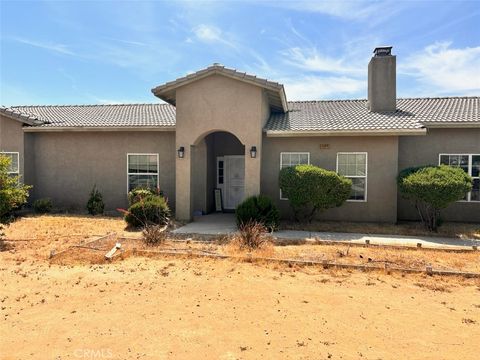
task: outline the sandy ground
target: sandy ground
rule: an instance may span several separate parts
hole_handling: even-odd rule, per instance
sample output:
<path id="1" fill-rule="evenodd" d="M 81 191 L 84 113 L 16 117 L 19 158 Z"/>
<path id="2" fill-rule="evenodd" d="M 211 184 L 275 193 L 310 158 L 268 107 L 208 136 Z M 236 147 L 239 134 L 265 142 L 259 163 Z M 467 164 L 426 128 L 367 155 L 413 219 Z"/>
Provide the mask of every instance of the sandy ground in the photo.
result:
<path id="1" fill-rule="evenodd" d="M 75 240 L 62 240 L 60 232 L 42 238 L 39 229 L 29 235 L 39 241 L 14 243 L 14 248 L 0 253 L 0 358 L 9 359 L 313 359 L 478 359 L 480 338 L 480 280 L 394 273 L 345 271 L 262 263 L 256 264 L 222 260 L 171 257 L 155 258 L 131 257 L 108 264 L 86 264 L 62 265 L 50 263 L 46 255 L 51 246 L 61 247 Z M 85 225 L 94 231 L 97 225 L 106 231 L 109 226 L 86 223 L 70 231 L 84 231 Z M 13 227 L 7 230 L 10 237 L 16 235 Z M 26 226 L 21 221 L 17 235 Z"/>

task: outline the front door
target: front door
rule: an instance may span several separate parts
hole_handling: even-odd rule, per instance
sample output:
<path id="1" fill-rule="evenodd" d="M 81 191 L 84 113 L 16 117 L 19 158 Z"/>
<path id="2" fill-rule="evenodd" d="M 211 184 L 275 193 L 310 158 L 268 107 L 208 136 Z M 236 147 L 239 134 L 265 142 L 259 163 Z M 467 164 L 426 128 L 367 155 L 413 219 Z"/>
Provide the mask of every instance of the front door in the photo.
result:
<path id="1" fill-rule="evenodd" d="M 245 157 L 242 155 L 223 156 L 223 171 L 224 175 L 223 188 L 223 200 L 225 209 L 235 209 L 238 204 L 243 200 L 244 196 L 245 174 Z"/>

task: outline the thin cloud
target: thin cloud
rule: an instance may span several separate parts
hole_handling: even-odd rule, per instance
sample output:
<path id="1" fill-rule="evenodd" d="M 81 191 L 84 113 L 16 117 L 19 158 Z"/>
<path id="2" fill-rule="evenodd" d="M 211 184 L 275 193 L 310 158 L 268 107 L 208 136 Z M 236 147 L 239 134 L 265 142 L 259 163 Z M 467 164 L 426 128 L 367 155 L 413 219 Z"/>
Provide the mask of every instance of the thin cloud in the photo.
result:
<path id="1" fill-rule="evenodd" d="M 339 77 L 331 76 L 321 77 L 323 76 L 305 76 L 297 78 L 287 78 L 282 81 L 285 86 L 286 95 L 289 100 L 314 100 L 340 98 L 365 97 L 366 87 L 365 81 L 344 76 Z"/>
<path id="2" fill-rule="evenodd" d="M 215 42 L 220 41 L 222 40 L 221 36 L 222 32 L 219 28 L 216 27 L 211 25 L 201 24 L 193 29 L 193 31 L 197 37 L 199 39 L 206 42 Z"/>
<path id="3" fill-rule="evenodd" d="M 106 40 L 110 40 L 125 44 L 129 45 L 138 46 L 149 46 L 149 44 L 144 42 L 138 41 L 128 40 L 113 38 L 105 38 Z"/>
<path id="4" fill-rule="evenodd" d="M 399 74 L 414 77 L 420 84 L 423 92 L 428 91 L 430 96 L 434 95 L 451 94 L 480 93 L 480 46 L 476 47 L 453 48 L 451 42 L 437 42 L 426 47 L 420 52 L 408 57 L 405 63 L 399 67 Z"/>
<path id="5" fill-rule="evenodd" d="M 237 48 L 237 46 L 232 40 L 227 40 L 230 36 L 222 31 L 221 29 L 215 26 L 207 24 L 200 24 L 192 29 L 193 32 L 196 38 L 201 41 L 209 44 L 216 43 L 220 43 L 228 46 L 233 48 Z"/>
<path id="6" fill-rule="evenodd" d="M 67 45 L 63 44 L 54 43 L 48 42 L 44 42 L 27 39 L 26 38 L 12 37 L 11 39 L 16 42 L 39 48 L 47 50 L 65 55 L 70 55 L 72 56 L 76 54 L 73 51 L 69 49 Z"/>
<path id="7" fill-rule="evenodd" d="M 284 58 L 284 62 L 300 69 L 312 72 L 328 72 L 340 74 L 355 73 L 360 75 L 364 73 L 365 67 L 347 65 L 346 58 L 334 58 L 323 55 L 315 48 L 305 48 L 293 47 L 280 52 Z M 351 61 L 347 62 L 351 63 Z"/>
<path id="8" fill-rule="evenodd" d="M 386 20 L 401 10 L 404 5 L 397 1 L 375 2 L 366 0 L 348 1 L 314 1 L 310 0 L 284 1 L 279 0 L 277 1 L 270 1 L 266 2 L 269 6 L 285 8 L 294 11 L 318 13 L 347 20 L 356 20 L 363 21 L 368 20 L 376 25 Z"/>

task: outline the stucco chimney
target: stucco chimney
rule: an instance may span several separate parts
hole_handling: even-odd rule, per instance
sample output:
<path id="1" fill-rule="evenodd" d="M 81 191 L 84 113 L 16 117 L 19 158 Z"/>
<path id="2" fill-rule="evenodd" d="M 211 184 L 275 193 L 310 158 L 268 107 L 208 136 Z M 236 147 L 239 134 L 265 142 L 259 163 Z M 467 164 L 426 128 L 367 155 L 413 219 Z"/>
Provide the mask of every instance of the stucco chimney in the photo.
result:
<path id="1" fill-rule="evenodd" d="M 368 66 L 368 101 L 367 106 L 370 111 L 375 112 L 394 112 L 396 109 L 396 56 L 391 54 L 392 46 L 383 46 L 375 48 L 373 57 L 371 59 Z"/>

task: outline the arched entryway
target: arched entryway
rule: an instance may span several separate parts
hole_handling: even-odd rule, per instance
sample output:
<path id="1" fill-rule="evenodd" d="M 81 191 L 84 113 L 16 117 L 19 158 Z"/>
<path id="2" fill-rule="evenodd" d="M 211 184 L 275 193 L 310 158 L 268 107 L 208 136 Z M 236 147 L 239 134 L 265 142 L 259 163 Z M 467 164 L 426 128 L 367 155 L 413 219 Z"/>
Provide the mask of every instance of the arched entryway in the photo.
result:
<path id="1" fill-rule="evenodd" d="M 235 207 L 245 198 L 245 147 L 234 134 L 224 131 L 214 131 L 198 139 L 192 147 L 192 209 L 194 215 L 207 214 L 218 210 L 218 193 L 221 193 L 221 200 L 223 211 L 234 211 Z M 217 199 L 215 194 L 217 191 Z"/>

